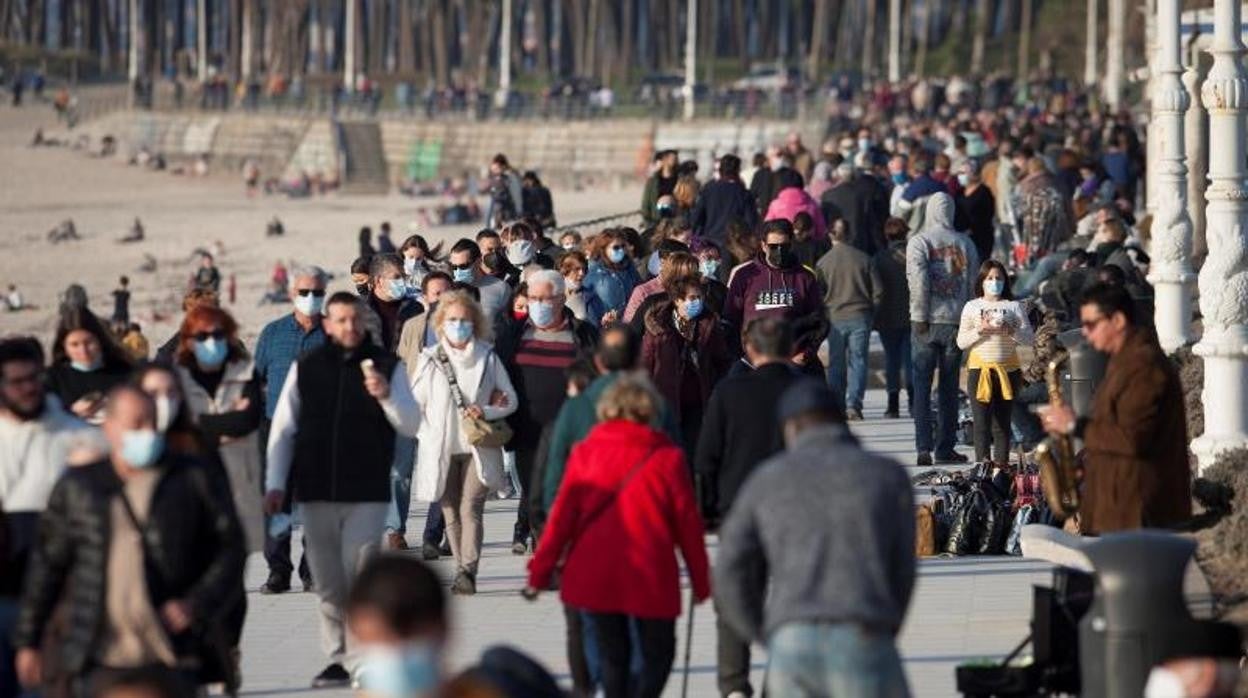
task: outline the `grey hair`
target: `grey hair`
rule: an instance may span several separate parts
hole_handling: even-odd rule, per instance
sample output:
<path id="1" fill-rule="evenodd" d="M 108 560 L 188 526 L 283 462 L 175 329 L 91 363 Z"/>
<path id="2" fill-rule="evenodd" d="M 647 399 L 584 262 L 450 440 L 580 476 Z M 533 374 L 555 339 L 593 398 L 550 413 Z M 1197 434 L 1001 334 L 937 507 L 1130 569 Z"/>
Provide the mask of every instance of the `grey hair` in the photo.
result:
<path id="1" fill-rule="evenodd" d="M 564 278 L 558 271 L 547 269 L 543 269 L 533 273 L 528 277 L 527 282 L 529 288 L 539 284 L 551 284 L 554 295 L 561 296 L 565 295 L 566 290 Z"/>
<path id="2" fill-rule="evenodd" d="M 314 265 L 301 265 L 294 268 L 290 276 L 291 280 L 295 281 L 301 278 L 305 278 L 310 277 L 314 278 L 317 284 L 322 286 L 326 284 L 328 280 L 328 275 L 321 267 Z"/>
<path id="3" fill-rule="evenodd" d="M 369 276 L 374 279 L 378 278 L 381 274 L 391 268 L 395 269 L 401 273 L 403 270 L 403 263 L 402 259 L 398 254 L 392 253 L 380 253 L 372 256 L 369 266 Z"/>

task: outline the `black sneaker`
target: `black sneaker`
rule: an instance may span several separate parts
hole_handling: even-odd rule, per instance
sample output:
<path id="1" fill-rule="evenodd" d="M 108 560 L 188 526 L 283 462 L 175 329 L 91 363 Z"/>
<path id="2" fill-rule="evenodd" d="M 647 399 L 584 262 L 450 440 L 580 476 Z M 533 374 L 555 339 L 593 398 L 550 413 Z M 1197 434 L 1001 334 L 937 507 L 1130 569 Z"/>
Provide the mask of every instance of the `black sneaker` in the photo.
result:
<path id="1" fill-rule="evenodd" d="M 917 456 L 916 466 L 933 466 L 933 459 L 930 452 L 920 452 Z"/>
<path id="2" fill-rule="evenodd" d="M 311 576 L 301 577 L 303 592 L 313 592 L 315 589 L 314 581 Z"/>
<path id="3" fill-rule="evenodd" d="M 285 575 L 275 572 L 271 572 L 265 583 L 263 583 L 259 589 L 259 593 L 267 595 L 278 594 L 284 593 L 289 591 L 291 587 L 290 575 Z"/>
<path id="4" fill-rule="evenodd" d="M 422 558 L 426 561 L 431 561 L 438 560 L 441 556 L 441 552 L 439 546 L 433 543 L 424 542 L 421 549 Z"/>
<path id="5" fill-rule="evenodd" d="M 351 676 L 341 663 L 334 663 L 329 665 L 319 674 L 312 680 L 312 688 L 329 688 L 346 687 L 351 684 Z"/>
<path id="6" fill-rule="evenodd" d="M 960 453 L 955 452 L 948 454 L 936 456 L 935 462 L 938 464 L 964 464 L 969 462 L 971 460 L 965 455 Z"/>
<path id="7" fill-rule="evenodd" d="M 440 556 L 444 557 L 448 557 L 452 556 L 452 552 L 451 547 L 448 540 L 444 540 L 439 547 L 439 552 Z"/>
<path id="8" fill-rule="evenodd" d="M 476 594 L 475 576 L 465 571 L 461 570 L 456 576 L 451 587 L 451 593 L 455 595 L 472 595 Z"/>

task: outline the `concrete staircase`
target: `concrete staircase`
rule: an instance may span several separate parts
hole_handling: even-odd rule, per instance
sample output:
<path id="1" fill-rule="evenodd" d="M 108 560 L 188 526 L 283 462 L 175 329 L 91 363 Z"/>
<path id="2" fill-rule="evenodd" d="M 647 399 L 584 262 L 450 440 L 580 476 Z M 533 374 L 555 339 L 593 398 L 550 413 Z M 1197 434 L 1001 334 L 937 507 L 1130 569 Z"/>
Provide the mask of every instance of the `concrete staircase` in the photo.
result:
<path id="1" fill-rule="evenodd" d="M 390 189 L 389 174 L 382 138 L 380 125 L 375 122 L 340 122 L 341 145 L 345 155 L 343 183 L 342 190 L 344 194 L 366 194 L 385 195 Z"/>

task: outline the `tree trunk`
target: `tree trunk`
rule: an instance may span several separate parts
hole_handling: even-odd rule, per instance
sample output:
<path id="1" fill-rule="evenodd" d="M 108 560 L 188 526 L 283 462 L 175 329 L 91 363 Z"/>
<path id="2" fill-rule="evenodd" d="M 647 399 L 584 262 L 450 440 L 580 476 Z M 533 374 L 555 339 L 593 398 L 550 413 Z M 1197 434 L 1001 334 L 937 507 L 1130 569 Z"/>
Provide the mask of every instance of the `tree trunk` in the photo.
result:
<path id="1" fill-rule="evenodd" d="M 534 20 L 536 35 L 537 65 L 539 71 L 545 73 L 548 82 L 553 81 L 554 72 L 551 68 L 550 53 L 550 35 L 547 24 L 547 6 L 548 0 L 533 0 Z"/>
<path id="2" fill-rule="evenodd" d="M 597 58 L 597 49 L 599 41 L 601 5 L 601 0 L 588 0 L 588 15 L 586 19 L 583 37 L 584 43 L 583 74 L 588 77 L 596 74 Z"/>
<path id="3" fill-rule="evenodd" d="M 811 34 L 807 68 L 808 78 L 812 83 L 817 83 L 819 79 L 819 72 L 828 20 L 829 0 L 815 0 L 813 18 L 811 24 Z"/>
<path id="4" fill-rule="evenodd" d="M 585 20 L 584 22 L 585 10 L 582 0 L 564 0 L 564 18 L 569 28 L 570 44 L 570 53 L 572 65 L 572 76 L 578 76 L 583 75 L 586 68 L 584 64 Z"/>
<path id="5" fill-rule="evenodd" d="M 902 80 L 906 78 L 904 71 L 904 66 L 911 65 L 911 58 L 914 39 L 913 32 L 913 4 L 911 0 L 901 0 L 903 9 L 900 14 L 901 22 L 901 51 L 902 57 L 901 64 L 903 68 Z"/>
<path id="6" fill-rule="evenodd" d="M 668 9 L 668 21 L 666 25 L 668 51 L 665 68 L 681 63 L 683 34 L 679 29 L 682 25 L 680 15 L 680 3 L 675 0 L 666 0 L 665 4 Z"/>
<path id="7" fill-rule="evenodd" d="M 445 0 L 433 0 L 433 27 L 432 56 L 435 69 L 435 78 L 439 88 L 449 85 L 449 61 L 447 35 L 447 14 Z"/>
<path id="8" fill-rule="evenodd" d="M 975 32 L 972 46 L 971 67 L 972 74 L 978 76 L 984 74 L 984 53 L 990 21 L 990 12 L 988 0 L 976 0 L 975 15 Z"/>
<path id="9" fill-rule="evenodd" d="M 621 22 L 618 34 L 619 40 L 618 49 L 616 53 L 618 84 L 628 84 L 635 51 L 635 26 L 636 20 L 634 12 L 634 0 L 622 0 L 621 15 Z"/>
<path id="10" fill-rule="evenodd" d="M 1032 0 L 1022 0 L 1022 6 L 1018 47 L 1018 63 L 1017 72 L 1019 80 L 1027 81 L 1029 72 L 1030 46 L 1032 15 Z"/>
<path id="11" fill-rule="evenodd" d="M 924 2 L 918 14 L 919 19 L 918 26 L 918 42 L 915 60 L 914 69 L 915 75 L 921 78 L 924 76 L 925 64 L 930 32 L 930 21 L 931 15 L 930 2 Z"/>
<path id="12" fill-rule="evenodd" d="M 397 29 L 398 33 L 399 72 L 405 80 L 411 81 L 414 77 L 416 69 L 413 23 L 412 0 L 399 0 L 399 5 Z"/>

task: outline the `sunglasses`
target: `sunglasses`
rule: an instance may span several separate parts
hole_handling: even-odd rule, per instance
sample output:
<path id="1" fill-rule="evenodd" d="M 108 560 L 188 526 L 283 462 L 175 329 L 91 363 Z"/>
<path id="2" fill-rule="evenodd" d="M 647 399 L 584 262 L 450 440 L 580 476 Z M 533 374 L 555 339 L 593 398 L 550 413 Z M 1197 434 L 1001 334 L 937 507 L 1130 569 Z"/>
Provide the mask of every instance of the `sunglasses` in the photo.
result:
<path id="1" fill-rule="evenodd" d="M 195 333 L 192 336 L 194 340 L 201 342 L 207 341 L 208 339 L 221 340 L 225 339 L 226 333 L 222 330 L 217 329 L 210 332 L 203 331 Z"/>
<path id="2" fill-rule="evenodd" d="M 790 249 L 792 244 L 784 243 L 782 244 L 766 244 L 766 247 L 770 250 L 775 250 L 777 251 Z"/>
<path id="3" fill-rule="evenodd" d="M 324 297 L 327 292 L 323 289 L 298 289 L 297 294 L 302 297 L 312 296 L 315 297 Z"/>
<path id="4" fill-rule="evenodd" d="M 450 268 L 453 270 L 457 270 L 470 269 L 474 266 L 474 262 L 470 262 L 462 264 L 450 264 Z"/>
<path id="5" fill-rule="evenodd" d="M 1107 317 L 1103 316 L 1090 320 L 1085 320 L 1081 321 L 1082 330 L 1089 332 L 1096 328 L 1100 323 L 1108 319 Z"/>
<path id="6" fill-rule="evenodd" d="M 627 249 L 623 246 L 619 245 L 613 245 L 609 247 L 610 252 L 611 251 L 623 251 Z"/>

